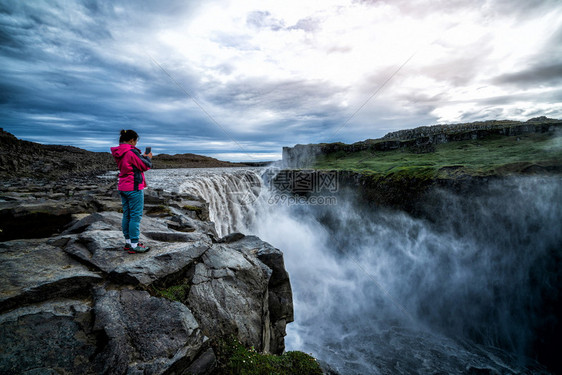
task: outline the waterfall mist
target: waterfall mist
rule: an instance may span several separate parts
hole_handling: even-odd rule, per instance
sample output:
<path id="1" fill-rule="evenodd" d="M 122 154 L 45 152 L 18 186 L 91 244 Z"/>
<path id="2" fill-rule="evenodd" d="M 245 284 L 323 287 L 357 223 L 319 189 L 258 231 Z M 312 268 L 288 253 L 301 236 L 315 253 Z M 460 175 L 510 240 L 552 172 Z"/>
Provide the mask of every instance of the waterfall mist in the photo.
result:
<path id="1" fill-rule="evenodd" d="M 263 170 L 215 172 L 216 176 L 183 176 L 179 190 L 199 194 L 209 201 L 213 217 L 221 236 L 234 231 L 256 235 L 283 251 L 293 287 L 296 321 L 287 327 L 286 343 L 288 350 L 301 350 L 312 354 L 343 374 L 407 374 L 466 373 L 472 371 L 487 371 L 491 373 L 544 373 L 529 357 L 537 358 L 555 370 L 559 368 L 555 352 L 560 345 L 560 273 L 562 241 L 562 179 L 554 177 L 525 177 L 493 182 L 470 194 L 461 196 L 439 189 L 426 199 L 426 218 L 414 218 L 402 212 L 386 210 L 359 203 L 353 191 L 339 191 L 336 205 L 280 204 L 271 199 L 276 192 L 256 182 Z M 232 183 L 236 179 L 239 189 L 250 189 L 252 194 L 229 195 L 224 186 Z"/>

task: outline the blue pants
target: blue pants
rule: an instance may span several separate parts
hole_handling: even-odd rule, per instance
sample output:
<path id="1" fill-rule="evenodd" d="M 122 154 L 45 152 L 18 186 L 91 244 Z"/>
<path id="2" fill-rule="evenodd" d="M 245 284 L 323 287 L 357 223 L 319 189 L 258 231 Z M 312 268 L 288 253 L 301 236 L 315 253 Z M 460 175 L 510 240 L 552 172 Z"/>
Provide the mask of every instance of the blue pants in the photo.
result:
<path id="1" fill-rule="evenodd" d="M 123 209 L 122 229 L 125 239 L 129 239 L 134 243 L 138 242 L 140 234 L 140 224 L 143 212 L 144 200 L 143 190 L 137 191 L 119 191 L 121 197 Z"/>

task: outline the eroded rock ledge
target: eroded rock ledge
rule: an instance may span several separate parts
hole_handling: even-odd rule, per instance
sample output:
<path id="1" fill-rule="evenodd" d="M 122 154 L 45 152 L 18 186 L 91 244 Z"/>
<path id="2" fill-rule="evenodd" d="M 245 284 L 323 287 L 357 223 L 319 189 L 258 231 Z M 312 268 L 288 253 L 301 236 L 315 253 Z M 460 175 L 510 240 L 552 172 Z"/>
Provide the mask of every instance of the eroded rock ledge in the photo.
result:
<path id="1" fill-rule="evenodd" d="M 210 374 L 216 364 L 212 341 L 234 336 L 244 344 L 265 352 L 279 354 L 284 351 L 285 326 L 294 319 L 291 286 L 284 264 L 282 252 L 256 237 L 237 234 L 218 239 L 212 224 L 205 220 L 206 204 L 195 197 L 154 191 L 147 194 L 145 215 L 141 227 L 141 240 L 153 248 L 146 254 L 129 254 L 123 250 L 118 198 L 112 203 L 113 188 L 107 185 L 94 187 L 70 195 L 53 188 L 50 195 L 24 193 L 19 189 L 6 189 L 0 198 L 1 230 L 10 239 L 0 243 L 0 355 L 0 373 L 139 374 Z M 47 223 L 59 216 L 65 216 L 64 231 L 54 228 L 48 238 L 25 238 L 25 232 L 12 223 L 18 218 L 39 213 Z"/>

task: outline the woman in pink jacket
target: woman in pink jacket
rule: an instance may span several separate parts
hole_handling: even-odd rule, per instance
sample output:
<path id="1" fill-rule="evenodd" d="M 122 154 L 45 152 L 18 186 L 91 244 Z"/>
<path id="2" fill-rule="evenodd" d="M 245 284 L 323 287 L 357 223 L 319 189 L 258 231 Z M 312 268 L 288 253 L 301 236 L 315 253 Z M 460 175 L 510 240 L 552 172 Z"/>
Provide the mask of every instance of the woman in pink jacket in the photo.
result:
<path id="1" fill-rule="evenodd" d="M 133 130 L 121 130 L 119 142 L 119 146 L 111 148 L 111 152 L 120 170 L 119 176 L 118 189 L 121 197 L 123 208 L 122 229 L 126 241 L 125 250 L 131 253 L 142 253 L 147 252 L 150 248 L 139 242 L 140 232 L 140 224 L 143 212 L 144 200 L 143 189 L 147 186 L 143 172 L 152 168 L 152 152 L 141 154 L 140 150 L 135 147 L 139 138 L 138 134 Z"/>

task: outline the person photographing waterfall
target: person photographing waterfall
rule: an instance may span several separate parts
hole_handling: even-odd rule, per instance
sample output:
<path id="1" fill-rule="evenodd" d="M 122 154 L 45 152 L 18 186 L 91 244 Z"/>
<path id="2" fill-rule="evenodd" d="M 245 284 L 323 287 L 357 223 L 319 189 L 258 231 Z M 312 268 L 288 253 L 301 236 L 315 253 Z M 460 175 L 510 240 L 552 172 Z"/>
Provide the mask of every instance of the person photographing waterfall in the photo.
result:
<path id="1" fill-rule="evenodd" d="M 144 172 L 152 168 L 152 152 L 148 147 L 143 155 L 136 146 L 140 136 L 133 130 L 120 130 L 119 146 L 110 148 L 113 156 L 119 168 L 119 177 L 118 188 L 122 203 L 123 210 L 122 225 L 122 229 L 126 243 L 123 249 L 131 253 L 144 253 L 150 250 L 150 248 L 139 242 L 140 236 L 140 223 L 143 215 L 144 199 L 143 189 L 147 186 L 146 181 L 144 176 Z"/>

